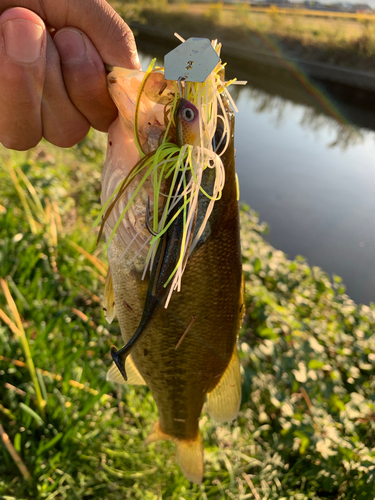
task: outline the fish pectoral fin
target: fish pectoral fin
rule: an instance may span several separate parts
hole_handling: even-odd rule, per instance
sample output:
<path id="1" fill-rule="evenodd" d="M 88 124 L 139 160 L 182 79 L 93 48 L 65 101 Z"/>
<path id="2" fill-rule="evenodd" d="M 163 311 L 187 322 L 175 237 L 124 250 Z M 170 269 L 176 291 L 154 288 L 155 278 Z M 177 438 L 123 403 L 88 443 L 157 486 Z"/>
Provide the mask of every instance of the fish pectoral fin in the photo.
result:
<path id="1" fill-rule="evenodd" d="M 145 381 L 140 373 L 137 368 L 131 356 L 129 355 L 125 363 L 125 369 L 128 376 L 128 382 L 129 384 L 140 385 L 147 385 Z"/>
<path id="2" fill-rule="evenodd" d="M 227 368 L 216 387 L 207 395 L 207 401 L 208 411 L 210 415 L 216 422 L 221 423 L 227 422 L 235 419 L 238 413 L 241 401 L 241 381 L 240 366 L 237 348 L 236 345 L 230 362 Z"/>
<path id="3" fill-rule="evenodd" d="M 112 277 L 110 268 L 109 268 L 106 279 L 104 293 L 103 308 L 105 317 L 108 323 L 111 324 L 116 314 L 115 307 L 115 303 L 113 285 Z"/>
<path id="4" fill-rule="evenodd" d="M 175 442 L 176 448 L 176 458 L 179 466 L 184 475 L 188 480 L 198 484 L 201 484 L 203 478 L 204 464 L 203 458 L 204 454 L 203 444 L 199 430 L 196 439 L 190 440 L 181 440 L 167 434 L 162 431 L 158 420 L 155 424 L 150 434 L 144 443 L 146 445 L 154 442 L 166 440 Z"/>
<path id="5" fill-rule="evenodd" d="M 112 364 L 108 371 L 107 370 L 106 380 L 110 382 L 114 382 L 116 383 L 123 384 L 127 383 L 124 379 L 116 364 L 112 362 Z"/>
<path id="6" fill-rule="evenodd" d="M 128 383 L 126 384 L 139 385 L 146 385 L 146 383 L 142 376 L 139 372 L 135 365 L 133 360 L 129 355 L 125 362 L 125 369 L 128 379 L 126 382 L 122 374 L 115 363 L 113 363 L 109 370 L 108 369 L 106 380 L 112 382 L 123 384 Z"/>

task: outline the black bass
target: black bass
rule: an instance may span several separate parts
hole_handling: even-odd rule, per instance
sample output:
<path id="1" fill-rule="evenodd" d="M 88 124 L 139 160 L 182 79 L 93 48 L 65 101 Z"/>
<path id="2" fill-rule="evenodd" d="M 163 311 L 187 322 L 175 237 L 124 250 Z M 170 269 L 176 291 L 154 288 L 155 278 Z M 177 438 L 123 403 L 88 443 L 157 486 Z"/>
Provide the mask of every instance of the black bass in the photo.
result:
<path id="1" fill-rule="evenodd" d="M 199 429 L 199 419 L 206 397 L 208 413 L 218 422 L 234 420 L 238 412 L 241 396 L 241 377 L 236 342 L 242 317 L 243 303 L 242 271 L 233 137 L 234 131 L 234 117 L 225 97 L 221 97 L 221 107 L 230 126 L 230 135 L 226 149 L 221 158 L 225 169 L 225 183 L 220 200 L 216 201 L 203 231 L 199 233 L 209 198 L 200 194 L 198 200 L 194 235 L 198 239 L 186 262 L 179 292 L 175 291 L 170 296 L 167 307 L 158 307 L 144 325 L 144 332 L 124 361 L 128 383 L 148 385 L 157 404 L 159 417 L 146 443 L 162 440 L 175 441 L 177 461 L 188 480 L 201 483 L 203 475 L 203 447 Z M 113 229 L 119 216 L 135 190 L 137 177 L 106 218 L 104 229 L 107 239 L 112 238 L 108 251 L 110 269 L 105 290 L 105 307 L 107 319 L 111 321 L 116 313 L 124 342 L 127 344 L 139 327 L 143 315 L 151 279 L 149 273 L 144 276 L 150 233 L 147 227 L 148 200 L 153 198 L 152 181 L 143 184 L 114 234 Z M 119 116 L 109 130 L 107 156 L 102 178 L 102 203 L 105 204 L 121 181 L 126 177 L 139 159 L 133 133 L 137 91 L 141 77 L 138 73 L 116 68 L 108 75 L 108 84 L 111 95 L 119 110 Z M 146 153 L 156 149 L 165 130 L 164 104 L 156 104 L 145 96 L 139 111 L 139 130 L 142 146 Z M 215 172 L 206 168 L 202 178 L 202 190 L 211 195 L 215 179 Z M 123 383 L 125 378 L 114 363 L 108 373 L 108 380 Z M 164 201 L 161 196 L 154 212 L 163 206 Z"/>

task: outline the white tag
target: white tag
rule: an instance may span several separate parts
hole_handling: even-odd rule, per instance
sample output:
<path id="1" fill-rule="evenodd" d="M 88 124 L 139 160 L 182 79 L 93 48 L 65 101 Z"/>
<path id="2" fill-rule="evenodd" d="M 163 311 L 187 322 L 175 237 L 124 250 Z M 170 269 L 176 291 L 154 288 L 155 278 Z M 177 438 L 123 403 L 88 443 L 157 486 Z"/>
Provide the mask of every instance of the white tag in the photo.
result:
<path id="1" fill-rule="evenodd" d="M 208 39 L 200 38 L 190 38 L 164 56 L 164 75 L 167 80 L 176 80 L 183 79 L 192 82 L 204 82 L 209 75 L 220 61 L 219 57 Z"/>

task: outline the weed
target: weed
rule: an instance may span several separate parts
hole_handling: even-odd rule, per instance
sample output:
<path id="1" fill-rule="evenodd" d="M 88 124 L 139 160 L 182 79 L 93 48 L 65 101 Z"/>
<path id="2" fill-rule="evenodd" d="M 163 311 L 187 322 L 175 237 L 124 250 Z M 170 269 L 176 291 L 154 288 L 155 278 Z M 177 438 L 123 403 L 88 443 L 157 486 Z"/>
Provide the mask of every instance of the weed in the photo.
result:
<path id="1" fill-rule="evenodd" d="M 322 269 L 310 268 L 302 258 L 289 261 L 262 238 L 266 226 L 260 223 L 255 213 L 246 209 L 241 213 L 244 269 L 246 280 L 246 316 L 240 339 L 240 353 L 244 379 L 242 407 L 236 423 L 217 426 L 203 413 L 201 429 L 206 446 L 204 483 L 200 486 L 189 484 L 176 465 L 171 442 L 144 447 L 143 441 L 157 418 L 156 406 L 147 388 L 106 384 L 105 373 L 110 362 L 109 347 L 118 342 L 118 326 L 106 323 L 100 307 L 106 263 L 96 246 L 92 223 L 99 210 L 99 174 L 103 157 L 103 137 L 92 132 L 84 144 L 65 152 L 44 143 L 28 153 L 0 152 L 4 168 L 0 169 L 0 275 L 2 279 L 0 337 L 0 497 L 39 499 L 140 499 L 263 498 L 269 500 L 294 497 L 302 500 L 374 498 L 375 409 L 373 399 L 375 374 L 374 367 L 375 306 L 358 306 L 345 295 L 345 288 L 337 276 L 332 283 Z"/>

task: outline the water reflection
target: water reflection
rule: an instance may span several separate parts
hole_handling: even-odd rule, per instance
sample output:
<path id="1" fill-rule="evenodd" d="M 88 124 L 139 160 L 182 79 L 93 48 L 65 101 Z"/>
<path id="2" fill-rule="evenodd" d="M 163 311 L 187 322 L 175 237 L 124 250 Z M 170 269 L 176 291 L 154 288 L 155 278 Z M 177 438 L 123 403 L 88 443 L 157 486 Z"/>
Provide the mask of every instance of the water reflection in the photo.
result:
<path id="1" fill-rule="evenodd" d="M 356 301 L 367 302 L 375 299 L 375 254 L 374 250 L 375 220 L 375 198 L 373 192 L 375 181 L 375 144 L 373 132 L 343 126 L 314 108 L 275 96 L 264 96 L 258 89 L 240 92 L 237 103 L 240 111 L 237 117 L 236 147 L 237 151 L 237 168 L 240 180 L 241 198 L 258 211 L 262 219 L 269 223 L 271 229 L 269 237 L 272 244 L 292 257 L 298 254 L 306 255 L 311 265 L 318 265 L 328 272 L 342 276 L 348 288 L 348 292 Z"/>
<path id="2" fill-rule="evenodd" d="M 314 133 L 317 140 L 322 139 L 322 134 L 325 135 L 327 128 L 330 132 L 334 132 L 334 139 L 327 143 L 327 147 L 338 147 L 344 150 L 349 147 L 363 142 L 364 138 L 363 134 L 359 128 L 347 123 L 340 123 L 331 116 L 324 113 L 317 107 L 309 107 L 305 106 L 300 121 L 300 126 L 309 130 Z M 231 92 L 236 102 L 241 94 L 245 94 L 244 98 L 253 103 L 253 108 L 255 113 L 261 113 L 268 112 L 273 114 L 274 122 L 277 127 L 281 127 L 283 123 L 289 119 L 287 110 L 289 101 L 278 96 L 271 95 L 259 89 L 250 87 L 232 86 Z"/>

